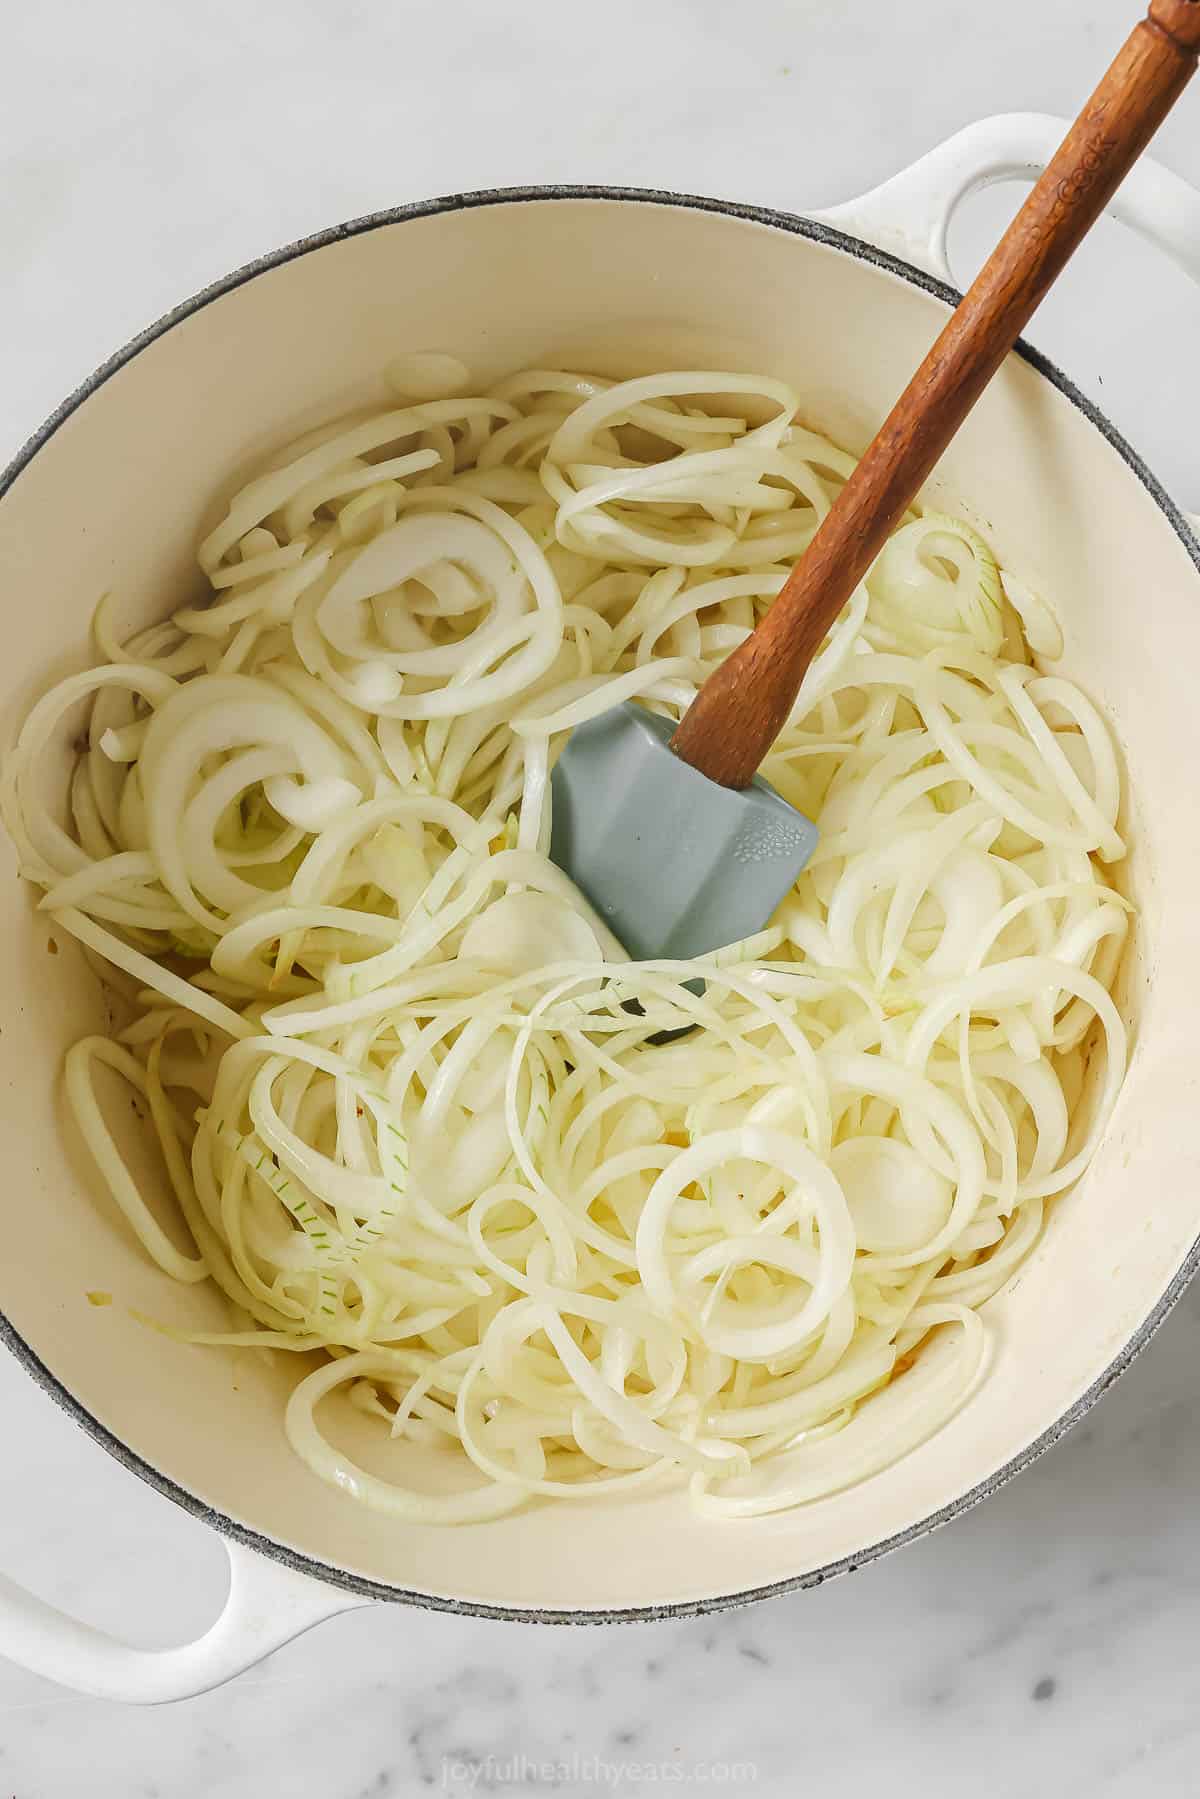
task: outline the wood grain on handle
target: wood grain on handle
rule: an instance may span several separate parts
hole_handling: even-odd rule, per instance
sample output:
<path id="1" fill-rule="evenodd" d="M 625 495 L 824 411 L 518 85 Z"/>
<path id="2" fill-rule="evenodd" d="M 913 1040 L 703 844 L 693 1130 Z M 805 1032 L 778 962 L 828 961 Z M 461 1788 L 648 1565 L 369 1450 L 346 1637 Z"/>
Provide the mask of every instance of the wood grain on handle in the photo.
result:
<path id="1" fill-rule="evenodd" d="M 746 787 L 786 720 L 805 672 L 832 624 L 1051 285 L 1153 135 L 1195 69 L 1200 41 L 1200 0 L 1153 0 L 1147 17 L 1136 26 L 1093 95 L 847 482 L 791 576 L 752 635 L 709 677 L 673 736 L 671 749 L 709 778 L 731 788 Z"/>

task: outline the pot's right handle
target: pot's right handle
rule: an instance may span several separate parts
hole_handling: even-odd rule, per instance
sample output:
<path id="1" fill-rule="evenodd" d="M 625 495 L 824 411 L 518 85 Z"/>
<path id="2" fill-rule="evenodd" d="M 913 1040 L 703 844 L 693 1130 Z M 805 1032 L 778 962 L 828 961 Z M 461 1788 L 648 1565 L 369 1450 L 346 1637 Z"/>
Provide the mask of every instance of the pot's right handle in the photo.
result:
<path id="1" fill-rule="evenodd" d="M 1005 179 L 1038 178 L 1069 130 L 1068 121 L 1041 114 L 1015 113 L 986 118 L 961 130 L 882 185 L 851 201 L 807 216 L 868 242 L 955 286 L 947 251 L 947 231 L 958 205 L 970 194 Z M 1200 282 L 1200 192 L 1160 164 L 1145 156 L 1133 167 L 1108 207 L 1110 213 L 1168 254 L 1186 272 Z"/>

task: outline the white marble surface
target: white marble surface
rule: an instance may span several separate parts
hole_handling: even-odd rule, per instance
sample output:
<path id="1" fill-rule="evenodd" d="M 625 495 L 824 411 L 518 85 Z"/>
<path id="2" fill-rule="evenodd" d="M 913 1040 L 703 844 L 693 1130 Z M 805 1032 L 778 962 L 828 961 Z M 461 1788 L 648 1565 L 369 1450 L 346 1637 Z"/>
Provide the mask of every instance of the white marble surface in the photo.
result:
<path id="1" fill-rule="evenodd" d="M 547 1630 L 379 1609 L 337 1619 L 218 1693 L 148 1713 L 79 1698 L 0 1663 L 0 1799 L 256 1799 L 265 1794 L 337 1799 L 444 1791 L 660 1791 L 693 1764 L 719 1786 L 721 1762 L 754 1764 L 730 1792 L 1017 1796 L 1118 1799 L 1197 1791 L 1196 1644 L 1200 1610 L 1194 1494 L 1200 1484 L 1200 1295 L 1192 1294 L 1123 1382 L 1067 1441 L 991 1502 L 925 1542 L 825 1589 L 734 1614 L 676 1625 Z M 1069 112 L 1137 12 L 1136 0 L 1091 0 L 1087 8 L 1010 0 L 1000 9 L 929 0 L 889 9 L 811 0 L 613 0 L 587 7 L 546 0 L 415 5 L 403 0 L 168 0 L 43 0 L 28 8 L 9 0 L 0 68 L 0 461 L 95 363 L 156 313 L 253 254 L 337 219 L 457 187 L 567 179 L 671 186 L 789 207 L 827 203 L 866 187 L 968 119 L 1011 108 Z M 180 1640 L 202 1627 L 220 1603 L 224 1556 L 215 1537 L 130 1477 L 59 1415 L 8 1358 L 0 1362 L 0 1563 L 79 1613 L 146 1643 Z M 1120 422 L 1186 504 L 1200 502 L 1194 443 L 1197 299 L 1181 277 L 1106 228 L 1033 333 Z M 1200 87 L 1161 135 L 1163 159 L 1200 182 Z M 955 235 L 964 269 L 1012 204 L 1011 192 L 978 200 Z"/>

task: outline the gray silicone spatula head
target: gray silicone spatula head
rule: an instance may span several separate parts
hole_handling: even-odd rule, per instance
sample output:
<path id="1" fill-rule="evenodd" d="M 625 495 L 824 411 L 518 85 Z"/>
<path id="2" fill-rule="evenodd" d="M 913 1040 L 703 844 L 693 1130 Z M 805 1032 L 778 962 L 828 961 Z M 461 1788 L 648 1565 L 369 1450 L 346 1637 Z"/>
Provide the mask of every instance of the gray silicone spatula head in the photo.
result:
<path id="1" fill-rule="evenodd" d="M 674 725 L 629 701 L 576 728 L 553 771 L 551 858 L 575 883 L 634 959 L 687 959 L 744 939 L 763 927 L 811 855 L 817 840 L 817 828 L 759 777 L 740 791 L 720 786 L 679 758 L 669 747 Z"/>

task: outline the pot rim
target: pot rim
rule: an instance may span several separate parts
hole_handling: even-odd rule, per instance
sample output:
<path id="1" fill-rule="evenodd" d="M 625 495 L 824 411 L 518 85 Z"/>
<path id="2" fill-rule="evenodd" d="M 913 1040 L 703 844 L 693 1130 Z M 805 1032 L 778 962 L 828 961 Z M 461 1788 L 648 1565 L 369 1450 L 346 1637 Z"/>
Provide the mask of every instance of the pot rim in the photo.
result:
<path id="1" fill-rule="evenodd" d="M 916 1541 L 977 1505 L 1037 1459 L 1078 1422 L 1146 1346 L 1200 1267 L 1200 1234 L 1151 1311 L 1096 1380 L 1052 1425 L 995 1471 L 931 1515 L 840 1560 L 752 1588 L 690 1600 L 611 1609 L 550 1609 L 486 1603 L 397 1587 L 306 1555 L 213 1507 L 139 1454 L 94 1416 L 54 1374 L 0 1309 L 0 1338 L 44 1392 L 116 1460 L 164 1496 L 219 1533 L 300 1573 L 371 1599 L 475 1617 L 552 1624 L 598 1624 L 684 1618 L 720 1611 L 819 1585 Z M 822 222 L 779 210 L 666 190 L 590 184 L 552 184 L 466 191 L 375 212 L 318 231 L 250 261 L 169 310 L 119 348 L 61 402 L 0 473 L 0 501 L 36 455 L 79 406 L 153 342 L 215 300 L 267 272 L 358 235 L 421 218 L 497 205 L 584 199 L 670 206 L 723 215 L 785 231 L 879 267 L 953 307 L 962 298 L 960 291 L 893 254 Z M 1141 457 L 1101 411 L 1052 361 L 1021 339 L 1014 350 L 1068 400 L 1097 429 L 1151 496 L 1200 572 L 1200 543 L 1184 516 Z"/>

